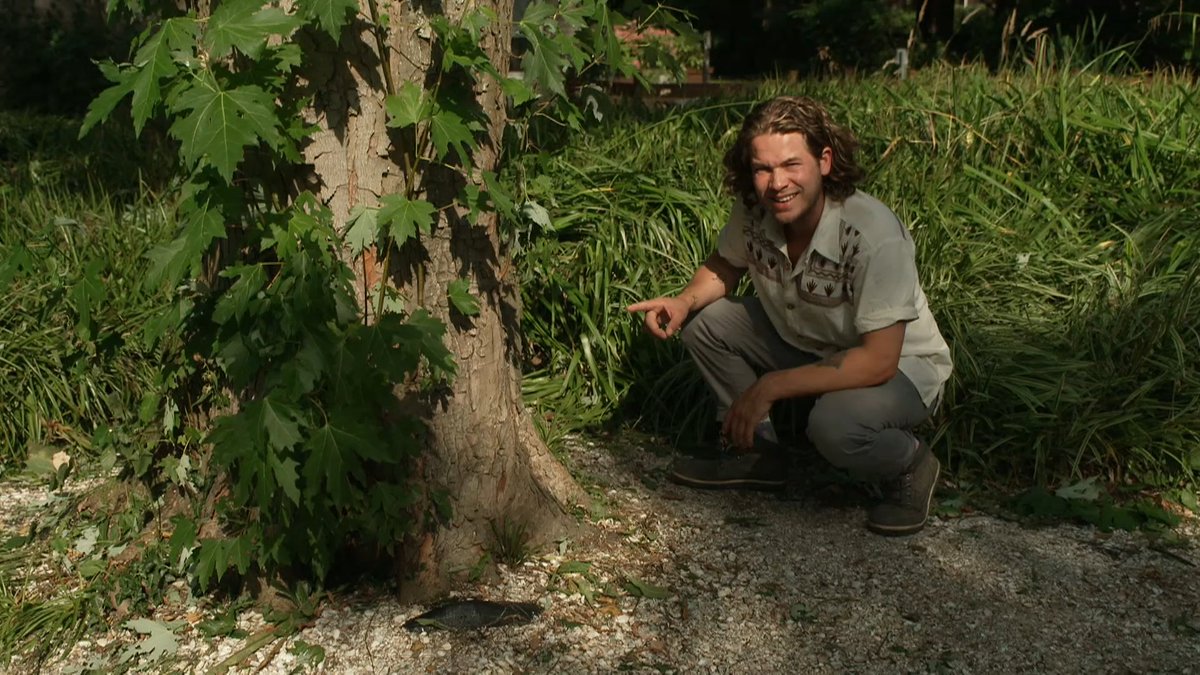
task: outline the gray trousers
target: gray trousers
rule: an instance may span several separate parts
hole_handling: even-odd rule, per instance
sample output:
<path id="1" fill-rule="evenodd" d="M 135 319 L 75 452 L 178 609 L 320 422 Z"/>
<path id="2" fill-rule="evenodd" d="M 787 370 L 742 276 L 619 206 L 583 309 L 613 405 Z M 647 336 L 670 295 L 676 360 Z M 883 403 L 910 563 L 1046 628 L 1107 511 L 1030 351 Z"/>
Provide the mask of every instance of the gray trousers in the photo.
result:
<path id="1" fill-rule="evenodd" d="M 917 440 L 911 430 L 930 415 L 916 388 L 906 376 L 898 372 L 891 380 L 878 386 L 831 392 L 818 396 L 808 417 L 807 436 L 814 446 L 831 464 L 864 478 L 885 479 L 902 474 L 915 458 Z M 689 320 L 682 333 L 682 340 L 716 398 L 718 419 L 722 419 L 736 398 L 754 384 L 761 373 L 792 368 L 819 361 L 819 357 L 790 345 L 778 335 L 757 297 L 726 297 L 709 305 Z"/>

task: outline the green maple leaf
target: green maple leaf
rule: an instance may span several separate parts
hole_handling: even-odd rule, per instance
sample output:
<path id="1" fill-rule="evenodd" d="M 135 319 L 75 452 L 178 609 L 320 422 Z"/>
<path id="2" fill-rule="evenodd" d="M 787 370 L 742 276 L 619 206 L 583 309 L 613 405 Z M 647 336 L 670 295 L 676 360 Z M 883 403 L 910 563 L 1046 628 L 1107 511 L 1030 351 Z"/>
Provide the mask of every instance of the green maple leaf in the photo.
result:
<path id="1" fill-rule="evenodd" d="M 219 324 L 224 324 L 233 318 L 240 320 L 251 309 L 251 305 L 259 293 L 267 283 L 267 277 L 263 266 L 253 264 L 241 266 L 232 267 L 222 272 L 221 276 L 229 278 L 237 277 L 237 281 L 228 290 L 223 293 L 218 301 L 213 313 L 213 321 Z"/>
<path id="2" fill-rule="evenodd" d="M 109 82 L 115 83 L 104 90 L 94 99 L 89 103 L 88 110 L 82 123 L 78 138 L 81 139 L 97 124 L 108 117 L 119 102 L 133 90 L 135 72 L 127 70 L 113 72 Z"/>
<path id="3" fill-rule="evenodd" d="M 482 174 L 483 181 L 487 191 L 487 195 L 498 211 L 503 215 L 510 218 L 515 215 L 515 206 L 513 198 L 508 192 L 498 178 L 494 171 L 484 171 Z"/>
<path id="4" fill-rule="evenodd" d="M 283 137 L 278 127 L 279 119 L 274 97 L 259 87 L 249 86 L 227 90 L 224 95 L 228 97 L 233 111 L 249 122 L 256 134 L 274 148 L 278 148 L 283 141 Z"/>
<path id="5" fill-rule="evenodd" d="M 260 402 L 254 400 L 236 414 L 217 418 L 206 440 L 213 445 L 213 460 L 219 464 L 227 466 L 236 463 L 243 465 L 252 465 L 258 463 L 256 459 L 263 453 L 265 437 L 251 413 L 252 406 L 258 406 Z"/>
<path id="6" fill-rule="evenodd" d="M 180 52 L 190 55 L 193 51 L 198 33 L 198 25 L 195 20 L 187 18 L 168 19 L 139 49 L 133 58 L 136 71 L 131 80 L 130 89 L 133 93 L 132 110 L 135 131 L 138 135 L 162 98 L 160 80 L 178 74 L 178 67 L 173 54 Z"/>
<path id="7" fill-rule="evenodd" d="M 105 261 L 101 259 L 94 259 L 87 265 L 83 275 L 71 288 L 70 296 L 73 302 L 77 316 L 76 331 L 83 340 L 89 340 L 93 337 L 92 308 L 97 302 L 105 297 L 104 284 L 99 274 L 105 269 Z"/>
<path id="8" fill-rule="evenodd" d="M 319 493 L 323 485 L 339 503 L 346 504 L 350 498 L 350 485 L 347 478 L 352 477 L 362 483 L 367 480 L 361 465 L 361 459 L 390 463 L 398 459 L 386 451 L 387 445 L 376 429 L 357 421 L 344 410 L 333 412 L 330 416 L 331 421 L 313 432 L 305 446 L 309 453 L 304 468 L 306 493 L 311 496 Z"/>
<path id="9" fill-rule="evenodd" d="M 591 29 L 592 39 L 592 53 L 610 67 L 625 76 L 630 76 L 636 71 L 613 27 L 614 17 L 608 12 L 596 12 L 596 20 Z"/>
<path id="10" fill-rule="evenodd" d="M 190 548 L 195 545 L 198 532 L 198 524 L 190 518 L 180 515 L 172 519 L 174 527 L 169 541 L 170 561 L 173 565 L 179 563 L 184 550 Z"/>
<path id="11" fill-rule="evenodd" d="M 395 128 L 403 128 L 428 119 L 432 108 L 424 95 L 423 89 L 414 82 L 409 81 L 404 83 L 397 94 L 389 96 L 385 99 L 385 104 L 388 115 L 387 126 Z"/>
<path id="12" fill-rule="evenodd" d="M 289 359 L 281 366 L 279 376 L 280 388 L 286 395 L 299 398 L 313 391 L 325 370 L 326 366 L 325 357 L 321 349 L 313 339 L 310 337 L 305 339 L 304 345 Z"/>
<path id="13" fill-rule="evenodd" d="M 270 223 L 267 227 L 271 234 L 263 237 L 262 242 L 264 249 L 274 248 L 280 261 L 285 261 L 293 259 L 299 251 L 299 239 L 291 228 L 285 228 L 276 223 Z"/>
<path id="14" fill-rule="evenodd" d="M 499 74 L 480 44 L 480 32 L 488 20 L 482 12 L 475 12 L 463 17 L 461 25 L 452 23 L 443 16 L 436 16 L 431 20 L 431 24 L 440 39 L 443 54 L 441 67 L 443 71 L 450 72 L 456 65 L 470 72 L 477 69 L 497 77 Z"/>
<path id="15" fill-rule="evenodd" d="M 214 349 L 217 363 L 225 372 L 235 387 L 245 386 L 256 376 L 261 366 L 261 360 L 256 350 L 247 343 L 247 337 L 240 333 L 235 333 Z"/>
<path id="16" fill-rule="evenodd" d="M 299 411 L 292 405 L 268 396 L 246 403 L 237 414 L 220 418 L 209 435 L 209 441 L 214 444 L 214 457 L 223 463 L 261 464 L 261 460 L 255 460 L 267 446 L 277 451 L 287 450 L 301 441 Z"/>
<path id="17" fill-rule="evenodd" d="M 174 334 L 190 315 L 193 308 L 193 302 L 187 298 L 179 298 L 176 302 L 169 304 L 146 322 L 143 328 L 142 343 L 145 349 L 150 350 L 166 333 Z"/>
<path id="18" fill-rule="evenodd" d="M 573 39 L 568 40 L 561 40 L 556 44 L 561 51 L 569 61 L 574 69 L 581 69 L 590 59 L 588 53 L 581 47 L 582 43 Z"/>
<path id="19" fill-rule="evenodd" d="M 362 324 L 350 324 L 344 334 L 327 351 L 327 359 L 331 393 L 332 398 L 343 404 L 358 405 L 367 405 L 370 397 L 370 390 L 364 383 L 372 383 L 382 372 L 378 369 L 367 366 L 360 349 L 360 334 L 370 329 Z M 384 314 L 384 319 L 391 314 Z"/>
<path id="20" fill-rule="evenodd" d="M 405 321 L 405 326 L 415 331 L 419 337 L 417 343 L 422 355 L 435 370 L 451 375 L 455 373 L 456 367 L 453 356 L 442 339 L 446 325 L 423 309 L 415 312 Z"/>
<path id="21" fill-rule="evenodd" d="M 288 14 L 275 7 L 263 7 L 262 0 L 234 0 L 220 4 L 209 19 L 204 39 L 210 58 L 223 59 L 235 48 L 252 58 L 257 59 L 270 36 L 275 35 L 287 36 L 304 21 L 301 17 Z"/>
<path id="22" fill-rule="evenodd" d="M 297 444 L 302 440 L 299 430 L 299 412 L 293 405 L 267 397 L 251 403 L 259 405 L 254 412 L 260 423 L 260 428 L 265 430 L 267 439 L 272 447 L 278 450 L 285 450 Z"/>
<path id="23" fill-rule="evenodd" d="M 336 505 L 345 506 L 350 502 L 350 486 L 347 476 L 352 475 L 362 478 L 361 468 L 353 463 L 354 457 L 353 452 L 344 452 L 334 427 L 327 424 L 312 433 L 306 445 L 308 457 L 303 469 L 305 484 L 305 495 L 310 498 L 323 493 L 327 494 Z"/>
<path id="24" fill-rule="evenodd" d="M 281 460 L 276 457 L 272 457 L 271 463 L 276 482 L 284 492 L 287 497 L 295 504 L 299 504 L 300 494 L 297 484 L 299 477 L 297 471 L 298 463 L 292 459 Z"/>
<path id="25" fill-rule="evenodd" d="M 198 268 L 203 257 L 214 239 L 226 237 L 222 213 L 205 205 L 191 215 L 181 235 L 169 243 L 155 247 L 147 255 L 152 264 L 146 278 L 147 287 L 157 287 L 165 281 L 169 286 L 175 286 L 185 274 Z"/>
<path id="26" fill-rule="evenodd" d="M 278 80 L 281 85 L 285 83 L 284 75 L 293 71 L 300 67 L 303 61 L 303 50 L 300 46 L 293 43 L 287 43 L 271 48 L 270 47 L 271 56 L 277 64 L 277 71 L 278 75 L 274 79 Z"/>
<path id="27" fill-rule="evenodd" d="M 229 541 L 226 551 L 226 568 L 235 567 L 239 574 L 243 575 L 248 571 L 253 560 L 253 553 L 257 547 L 255 541 L 261 541 L 261 533 L 252 529 Z"/>
<path id="28" fill-rule="evenodd" d="M 378 209 L 364 206 L 360 204 L 354 207 L 351 212 L 345 236 L 345 242 L 349 247 L 352 255 L 357 256 L 365 249 L 375 244 L 379 235 Z"/>
<path id="29" fill-rule="evenodd" d="M 466 218 L 468 222 L 474 224 L 479 213 L 488 209 L 488 204 L 487 193 L 478 186 L 472 183 L 466 183 L 463 187 L 463 191 L 459 198 L 460 203 L 468 206 L 468 212 Z"/>
<path id="30" fill-rule="evenodd" d="M 467 316 L 474 316 L 479 314 L 479 300 L 471 294 L 469 290 L 469 282 L 465 279 L 457 279 L 449 284 L 448 289 L 448 298 L 450 302 L 458 311 Z"/>
<path id="31" fill-rule="evenodd" d="M 393 313 L 384 315 L 374 324 L 357 331 L 353 340 L 347 342 L 345 346 L 353 358 L 358 358 L 361 365 L 382 375 L 390 383 L 400 382 L 418 367 L 420 356 L 420 343 L 422 336 L 419 331 L 406 325 L 399 315 Z"/>
<path id="32" fill-rule="evenodd" d="M 520 24 L 520 30 L 531 45 L 522 60 L 522 68 L 527 79 L 561 97 L 566 97 L 563 70 L 563 58 L 556 43 L 542 31 L 523 20 Z"/>
<path id="33" fill-rule="evenodd" d="M 277 125 L 278 120 L 273 97 L 259 87 L 249 86 L 223 90 L 218 82 L 210 76 L 199 80 L 179 93 L 173 102 L 175 112 L 191 111 L 185 116 L 179 117 L 169 130 L 181 143 L 181 153 L 185 161 L 192 166 L 203 163 L 213 166 L 226 181 L 231 181 L 233 172 L 244 156 L 245 148 L 263 139 L 275 147 L 282 141 Z"/>
<path id="34" fill-rule="evenodd" d="M 377 217 L 380 225 L 388 228 L 387 232 L 397 246 L 416 236 L 418 230 L 426 234 L 430 233 L 437 208 L 425 200 L 411 200 L 400 194 L 383 196 Z"/>
<path id="35" fill-rule="evenodd" d="M 359 12 L 359 5 L 357 0 L 298 0 L 297 5 L 301 16 L 308 20 L 316 19 L 323 30 L 334 40 L 335 44 L 340 43 L 342 30 L 349 20 L 349 15 Z"/>
<path id="36" fill-rule="evenodd" d="M 595 11 L 593 6 L 589 6 L 582 3 L 559 3 L 557 7 L 557 17 L 558 22 L 563 23 L 575 30 L 582 30 L 586 28 Z"/>
<path id="37" fill-rule="evenodd" d="M 557 3 L 553 3 L 540 0 L 528 5 L 521 19 L 521 24 L 528 24 L 532 26 L 539 24 L 544 24 L 553 17 L 558 10 Z"/>
<path id="38" fill-rule="evenodd" d="M 463 116 L 452 110 L 443 108 L 436 111 L 430 118 L 430 133 L 439 158 L 445 161 L 449 158 L 449 149 L 453 148 L 461 164 L 469 164 L 471 159 L 470 148 L 474 145 L 475 141 L 472 130 L 481 128 L 478 122 L 465 120 Z"/>
<path id="39" fill-rule="evenodd" d="M 535 98 L 536 94 L 532 88 L 523 80 L 519 78 L 501 77 L 499 80 L 501 88 L 512 100 L 514 106 L 519 106 Z"/>

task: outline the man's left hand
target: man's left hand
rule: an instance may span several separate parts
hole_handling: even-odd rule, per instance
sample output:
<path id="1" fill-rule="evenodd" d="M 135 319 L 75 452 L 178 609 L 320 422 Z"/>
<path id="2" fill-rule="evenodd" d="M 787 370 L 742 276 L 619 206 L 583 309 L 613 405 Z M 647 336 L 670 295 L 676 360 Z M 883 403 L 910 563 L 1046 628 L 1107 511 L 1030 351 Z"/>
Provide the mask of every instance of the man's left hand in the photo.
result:
<path id="1" fill-rule="evenodd" d="M 755 431 L 759 423 L 767 417 L 775 400 L 772 384 L 773 373 L 767 373 L 760 378 L 732 404 L 724 419 L 722 430 L 722 435 L 728 443 L 744 453 L 753 449 Z"/>

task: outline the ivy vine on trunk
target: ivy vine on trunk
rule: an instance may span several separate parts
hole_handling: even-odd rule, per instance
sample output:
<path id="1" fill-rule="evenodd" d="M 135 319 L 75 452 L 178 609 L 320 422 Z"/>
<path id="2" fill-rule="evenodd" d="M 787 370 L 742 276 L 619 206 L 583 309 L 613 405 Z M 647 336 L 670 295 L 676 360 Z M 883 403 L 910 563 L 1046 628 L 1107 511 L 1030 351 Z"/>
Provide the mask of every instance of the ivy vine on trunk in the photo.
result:
<path id="1" fill-rule="evenodd" d="M 492 0 L 434 5 L 386 0 L 215 0 L 156 22 L 133 45 L 131 62 L 102 66 L 112 85 L 91 104 L 83 134 L 128 98 L 135 130 L 165 114 L 187 178 L 180 189 L 178 237 L 152 253 L 146 283 L 173 292 L 172 310 L 146 326 L 146 341 L 185 344 L 181 358 L 166 365 L 160 410 L 174 409 L 180 385 L 205 368 L 218 374 L 229 395 L 223 413 L 202 431 L 167 420 L 175 440 L 202 439 L 129 460 L 150 478 L 188 456 L 190 466 L 202 467 L 191 514 L 176 517 L 170 540 L 171 557 L 204 588 L 229 573 L 324 578 L 347 543 L 389 552 L 405 563 L 413 596 L 437 591 L 454 568 L 471 566 L 497 535 L 518 526 L 536 538 L 549 538 L 570 522 L 565 511 L 584 495 L 538 438 L 520 402 L 518 292 L 499 234 L 497 212 L 514 213 L 513 198 L 500 190 L 495 174 L 510 110 L 543 115 L 552 106 L 577 126 L 582 112 L 567 100 L 566 78 L 595 66 L 597 56 L 630 74 L 603 1 L 534 2 L 515 25 L 511 0 Z M 514 25 L 524 46 L 523 77 L 508 76 Z"/>

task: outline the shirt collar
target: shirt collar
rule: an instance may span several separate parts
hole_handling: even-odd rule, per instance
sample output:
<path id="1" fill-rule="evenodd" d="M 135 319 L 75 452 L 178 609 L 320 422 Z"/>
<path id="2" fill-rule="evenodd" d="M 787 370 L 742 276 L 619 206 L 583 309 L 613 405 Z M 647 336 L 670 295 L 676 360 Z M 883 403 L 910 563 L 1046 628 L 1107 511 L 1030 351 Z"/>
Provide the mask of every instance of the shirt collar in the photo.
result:
<path id="1" fill-rule="evenodd" d="M 828 260 L 837 261 L 841 259 L 841 238 L 839 230 L 843 219 L 844 202 L 832 200 L 826 196 L 823 212 L 809 246 L 809 252 L 815 250 Z M 751 209 L 752 218 L 761 223 L 762 230 L 775 244 L 780 250 L 786 252 L 787 241 L 783 226 L 760 204 L 755 204 Z"/>
<path id="2" fill-rule="evenodd" d="M 843 218 L 843 202 L 832 200 L 826 196 L 823 212 L 813 236 L 810 247 L 828 260 L 837 261 L 841 260 L 840 235 L 839 229 Z"/>

